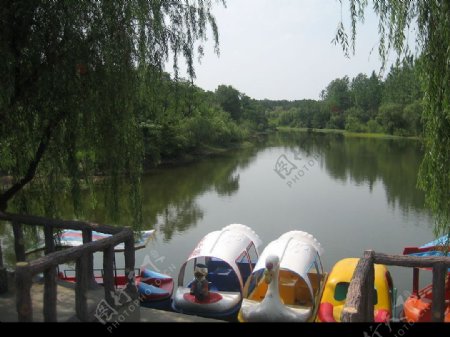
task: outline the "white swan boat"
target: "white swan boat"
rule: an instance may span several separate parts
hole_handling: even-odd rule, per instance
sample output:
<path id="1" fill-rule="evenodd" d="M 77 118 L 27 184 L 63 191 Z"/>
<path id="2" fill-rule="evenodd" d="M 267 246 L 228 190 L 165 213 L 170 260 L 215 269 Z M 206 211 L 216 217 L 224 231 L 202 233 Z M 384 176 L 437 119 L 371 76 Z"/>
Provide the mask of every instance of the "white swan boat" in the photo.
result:
<path id="1" fill-rule="evenodd" d="M 256 233 L 249 227 L 239 224 L 231 224 L 218 231 L 214 231 L 206 235 L 197 245 L 185 263 L 181 266 L 178 278 L 178 284 L 171 307 L 178 312 L 209 317 L 224 318 L 235 317 L 240 307 L 243 297 L 243 287 L 246 280 L 251 273 L 258 259 L 258 251 L 261 241 Z M 194 281 L 194 273 L 197 265 L 206 270 L 205 274 L 209 285 L 207 296 L 197 297 L 190 291 Z"/>
<path id="2" fill-rule="evenodd" d="M 302 231 L 291 231 L 282 235 L 276 240 L 269 243 L 262 253 L 259 260 L 244 287 L 244 299 L 238 317 L 240 322 L 284 322 L 288 321 L 299 322 L 314 321 L 320 301 L 327 275 L 323 270 L 320 256 L 324 253 L 320 243 L 311 235 Z"/>

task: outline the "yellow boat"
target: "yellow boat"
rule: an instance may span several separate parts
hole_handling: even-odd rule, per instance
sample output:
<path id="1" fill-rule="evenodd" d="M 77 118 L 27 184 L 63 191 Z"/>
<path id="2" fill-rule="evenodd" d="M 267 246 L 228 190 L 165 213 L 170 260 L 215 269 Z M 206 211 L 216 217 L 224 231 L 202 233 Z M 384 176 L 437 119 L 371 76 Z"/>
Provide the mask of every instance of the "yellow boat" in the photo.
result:
<path id="1" fill-rule="evenodd" d="M 345 302 L 349 285 L 352 277 L 357 265 L 359 258 L 346 258 L 339 261 L 335 264 L 328 277 L 322 297 L 316 320 L 318 322 L 340 322 L 341 315 Z M 392 316 L 393 281 L 390 274 L 385 265 L 374 264 L 375 274 L 375 290 L 376 296 L 374 308 L 374 322 L 388 322 Z"/>

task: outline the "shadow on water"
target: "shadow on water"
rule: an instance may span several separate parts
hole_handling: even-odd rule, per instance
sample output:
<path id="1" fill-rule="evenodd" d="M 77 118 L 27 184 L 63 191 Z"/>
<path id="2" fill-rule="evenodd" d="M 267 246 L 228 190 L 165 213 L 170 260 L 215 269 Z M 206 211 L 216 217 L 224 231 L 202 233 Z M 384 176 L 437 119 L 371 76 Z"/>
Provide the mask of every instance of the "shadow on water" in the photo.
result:
<path id="1" fill-rule="evenodd" d="M 199 206 L 196 201 L 199 196 L 207 192 L 214 192 L 221 196 L 231 196 L 239 190 L 240 184 L 240 175 L 236 172 L 252 164 L 259 148 L 255 146 L 250 148 L 234 151 L 185 166 L 155 170 L 143 177 L 143 215 L 146 223 L 159 224 L 159 229 L 164 233 L 164 240 L 169 241 L 175 232 L 181 233 L 194 226 L 203 218 L 204 211 Z"/>
<path id="2" fill-rule="evenodd" d="M 253 162 L 264 140 L 239 150 L 231 150 L 225 153 L 202 159 L 186 165 L 154 169 L 142 177 L 142 208 L 144 223 L 142 228 L 135 228 L 135 230 L 152 229 L 157 225 L 164 241 L 169 241 L 175 233 L 182 233 L 194 226 L 204 217 L 204 212 L 196 201 L 199 196 L 208 192 L 214 192 L 221 196 L 230 197 L 238 191 L 240 186 L 240 175 L 236 172 L 247 167 Z M 93 204 L 88 203 L 86 197 L 80 206 L 83 219 L 95 222 L 126 226 L 131 223 L 131 216 L 128 209 L 124 209 L 117 220 L 111 220 L 101 203 Z M 3 241 L 3 255 L 6 265 L 12 266 L 15 262 L 12 230 L 10 226 L 0 226 L 0 237 Z M 75 218 L 69 195 L 58 195 L 56 202 L 61 218 L 70 219 Z M 43 236 L 39 228 L 24 226 L 25 248 L 30 249 L 39 244 L 39 237 Z M 101 182 L 94 186 L 98 201 L 105 197 Z M 120 196 L 120 204 L 125 205 L 129 194 L 125 193 Z M 40 206 L 37 204 L 30 208 L 31 213 L 39 214 Z M 88 189 L 83 192 L 87 197 Z"/>

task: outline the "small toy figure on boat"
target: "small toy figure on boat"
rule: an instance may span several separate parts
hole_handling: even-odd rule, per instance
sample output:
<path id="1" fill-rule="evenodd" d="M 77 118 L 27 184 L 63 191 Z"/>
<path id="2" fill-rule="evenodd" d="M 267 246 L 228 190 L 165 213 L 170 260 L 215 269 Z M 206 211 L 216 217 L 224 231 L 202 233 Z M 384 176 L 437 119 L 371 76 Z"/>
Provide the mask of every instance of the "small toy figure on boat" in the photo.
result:
<path id="1" fill-rule="evenodd" d="M 197 245 L 185 263 L 181 266 L 178 278 L 178 286 L 175 293 L 172 306 L 175 311 L 188 314 L 227 319 L 235 317 L 240 307 L 243 296 L 243 287 L 246 280 L 251 273 L 258 259 L 258 249 L 261 243 L 257 234 L 249 227 L 239 224 L 231 224 L 218 231 L 214 231 L 206 235 Z"/>
<path id="2" fill-rule="evenodd" d="M 190 290 L 190 294 L 194 296 L 196 300 L 200 302 L 205 300 L 208 296 L 209 292 L 209 286 L 208 281 L 206 278 L 208 271 L 206 265 L 202 264 L 196 264 L 194 273 L 195 279 L 191 285 Z"/>
<path id="3" fill-rule="evenodd" d="M 311 235 L 302 231 L 291 231 L 282 235 L 276 240 L 271 242 L 264 250 L 245 286 L 244 297 L 238 319 L 242 322 L 299 322 L 314 321 L 326 278 L 320 258 L 323 250 L 319 242 Z"/>

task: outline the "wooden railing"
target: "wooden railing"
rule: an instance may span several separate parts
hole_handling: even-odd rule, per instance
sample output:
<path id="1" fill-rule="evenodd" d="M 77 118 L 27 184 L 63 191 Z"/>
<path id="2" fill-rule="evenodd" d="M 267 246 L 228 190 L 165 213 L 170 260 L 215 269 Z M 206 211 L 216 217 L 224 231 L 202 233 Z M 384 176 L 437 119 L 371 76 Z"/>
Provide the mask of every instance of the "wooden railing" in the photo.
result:
<path id="1" fill-rule="evenodd" d="M 12 223 L 14 235 L 14 244 L 17 263 L 15 273 L 17 314 L 20 322 L 33 321 L 33 312 L 31 295 L 32 277 L 39 273 L 44 273 L 44 296 L 43 307 L 44 321 L 49 322 L 57 321 L 56 301 L 57 297 L 57 265 L 72 261 L 76 261 L 75 309 L 77 317 L 82 321 L 90 320 L 87 302 L 87 290 L 94 281 L 93 258 L 93 252 L 103 252 L 104 285 L 105 299 L 110 306 L 114 307 L 113 295 L 115 291 L 114 283 L 114 247 L 122 241 L 125 245 L 124 255 L 125 259 L 125 275 L 128 280 L 125 290 L 132 300 L 138 299 L 134 273 L 135 259 L 134 237 L 133 232 L 129 227 L 122 228 L 80 221 L 73 221 L 50 219 L 41 217 L 6 213 L 0 212 L 0 219 Z M 45 256 L 28 262 L 25 259 L 25 252 L 22 225 L 39 226 L 44 227 L 45 243 Z M 63 229 L 82 230 L 83 245 L 62 250 L 56 252 L 54 242 L 54 229 Z M 92 230 L 110 235 L 112 236 L 92 242 Z"/>
<path id="2" fill-rule="evenodd" d="M 360 259 L 354 273 L 348 290 L 347 297 L 341 317 L 341 321 L 346 322 L 372 322 L 374 319 L 374 264 L 379 264 L 415 268 L 432 268 L 433 272 L 432 290 L 433 296 L 432 300 L 431 315 L 433 322 L 443 322 L 445 310 L 445 282 L 448 268 L 450 267 L 450 257 L 446 257 L 442 256 L 438 257 L 423 257 L 400 255 L 390 255 L 381 253 L 377 253 L 371 250 L 364 251 L 364 257 Z"/>

